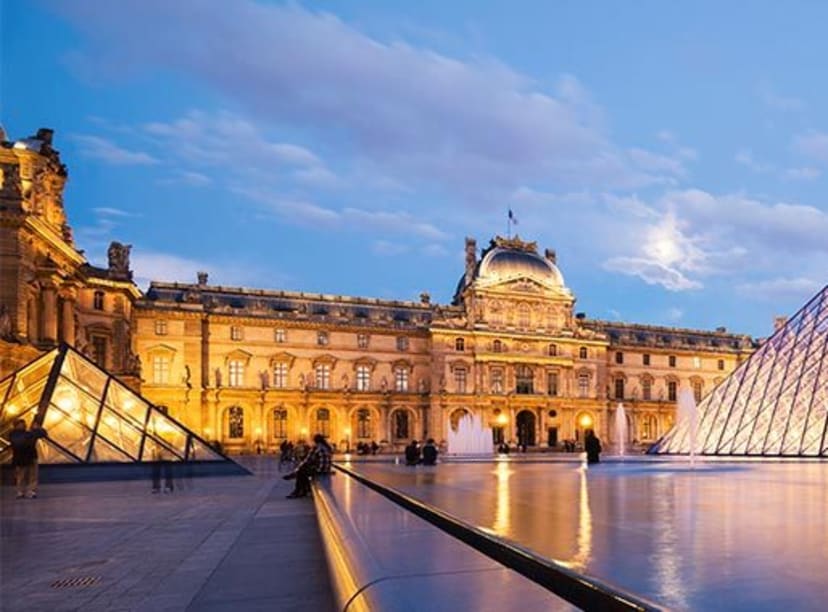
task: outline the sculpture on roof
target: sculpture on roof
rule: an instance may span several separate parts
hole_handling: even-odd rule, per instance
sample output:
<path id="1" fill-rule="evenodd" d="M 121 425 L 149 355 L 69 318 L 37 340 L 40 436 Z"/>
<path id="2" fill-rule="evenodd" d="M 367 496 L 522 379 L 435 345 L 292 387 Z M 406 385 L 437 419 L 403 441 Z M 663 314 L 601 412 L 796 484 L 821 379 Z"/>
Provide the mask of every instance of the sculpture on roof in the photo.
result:
<path id="1" fill-rule="evenodd" d="M 131 245 L 125 245 L 121 243 L 113 241 L 108 248 L 108 268 L 111 277 L 122 279 L 131 279 L 132 274 L 129 268 L 129 262 Z"/>

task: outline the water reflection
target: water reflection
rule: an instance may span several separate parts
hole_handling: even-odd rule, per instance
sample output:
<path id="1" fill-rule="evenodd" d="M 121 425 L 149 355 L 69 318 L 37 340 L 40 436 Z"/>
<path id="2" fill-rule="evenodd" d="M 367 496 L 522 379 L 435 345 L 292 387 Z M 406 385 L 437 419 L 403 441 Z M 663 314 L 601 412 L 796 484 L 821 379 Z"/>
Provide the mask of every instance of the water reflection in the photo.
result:
<path id="1" fill-rule="evenodd" d="M 590 562 L 592 550 L 592 515 L 589 502 L 589 492 L 587 475 L 588 469 L 585 463 L 578 468 L 579 476 L 579 496 L 577 533 L 575 554 L 568 560 L 560 560 L 561 564 L 576 571 L 583 571 Z"/>
<path id="2" fill-rule="evenodd" d="M 492 529 L 496 535 L 503 536 L 507 536 L 511 534 L 510 515 L 510 491 L 509 478 L 515 472 L 511 468 L 509 463 L 505 461 L 498 461 L 493 473 L 496 477 L 496 495 L 495 514 Z"/>
<path id="3" fill-rule="evenodd" d="M 694 534 L 695 512 L 695 495 L 691 493 L 688 508 L 683 512 L 678 512 L 675 500 L 675 480 L 666 474 L 661 474 L 654 478 L 653 487 L 653 550 L 654 588 L 659 596 L 659 600 L 676 609 L 688 609 L 688 604 L 685 583 L 681 578 L 682 566 L 681 568 L 682 557 L 676 548 L 680 538 L 677 522 L 683 513 L 686 517 L 683 532 L 687 534 Z"/>

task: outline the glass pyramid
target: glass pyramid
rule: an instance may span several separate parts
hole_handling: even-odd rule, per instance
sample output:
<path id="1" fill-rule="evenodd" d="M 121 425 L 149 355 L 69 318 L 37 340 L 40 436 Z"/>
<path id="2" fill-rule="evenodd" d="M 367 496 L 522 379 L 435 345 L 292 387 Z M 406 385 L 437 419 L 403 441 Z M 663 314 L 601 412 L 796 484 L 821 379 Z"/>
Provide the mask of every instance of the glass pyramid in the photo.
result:
<path id="1" fill-rule="evenodd" d="M 49 352 L 0 381 L 0 463 L 10 461 L 9 433 L 16 418 L 24 418 L 29 426 L 34 419 L 46 429 L 48 437 L 39 442 L 39 458 L 41 464 L 64 463 L 140 462 L 157 460 L 178 461 L 231 461 L 213 449 L 205 441 L 100 368 L 67 344 Z"/>
<path id="2" fill-rule="evenodd" d="M 695 439 L 695 453 L 702 455 L 820 457 L 828 457 L 828 440 L 825 435 L 828 423 L 828 289 L 827 285 L 712 392 L 698 405 L 698 424 Z M 689 454 L 692 438 L 688 422 L 680 422 L 650 449 L 650 454 Z"/>

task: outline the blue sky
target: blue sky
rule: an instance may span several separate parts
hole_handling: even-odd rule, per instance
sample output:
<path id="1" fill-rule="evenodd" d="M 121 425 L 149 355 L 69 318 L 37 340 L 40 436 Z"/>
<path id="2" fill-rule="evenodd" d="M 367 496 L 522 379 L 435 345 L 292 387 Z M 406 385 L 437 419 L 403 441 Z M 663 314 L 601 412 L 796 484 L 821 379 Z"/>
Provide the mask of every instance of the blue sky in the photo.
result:
<path id="1" fill-rule="evenodd" d="M 215 283 L 414 300 L 423 289 L 447 303 L 463 268 L 463 237 L 475 236 L 480 246 L 505 229 L 507 208 L 515 210 L 520 236 L 556 250 L 565 279 L 589 317 L 697 328 L 719 327 L 760 336 L 769 334 L 773 315 L 792 313 L 826 282 L 828 215 L 825 199 L 828 158 L 828 88 L 822 75 L 827 49 L 828 4 L 812 2 L 523 2 L 381 2 L 127 1 L 1 2 L 2 58 L 0 120 L 12 139 L 51 126 L 71 176 L 65 200 L 78 245 L 93 262 L 102 263 L 110 239 L 131 243 L 137 277 L 189 281 L 203 268 Z"/>

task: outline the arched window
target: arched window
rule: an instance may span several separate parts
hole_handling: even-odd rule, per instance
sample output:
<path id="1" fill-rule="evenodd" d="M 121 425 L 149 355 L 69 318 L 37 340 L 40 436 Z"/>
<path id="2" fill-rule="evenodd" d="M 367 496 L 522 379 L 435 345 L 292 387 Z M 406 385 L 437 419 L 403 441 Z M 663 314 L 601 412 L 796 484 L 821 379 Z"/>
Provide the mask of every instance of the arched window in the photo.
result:
<path id="1" fill-rule="evenodd" d="M 532 368 L 526 365 L 520 365 L 516 367 L 516 387 L 515 392 L 518 394 L 534 394 L 533 384 L 534 382 L 534 377 Z"/>
<path id="2" fill-rule="evenodd" d="M 587 347 L 580 347 L 579 350 L 579 358 L 582 359 L 587 359 L 588 357 L 588 352 Z"/>
<path id="3" fill-rule="evenodd" d="M 503 344 L 501 340 L 494 340 L 493 343 L 493 352 L 497 353 L 501 353 L 503 350 Z"/>
<path id="4" fill-rule="evenodd" d="M 524 303 L 519 305 L 518 310 L 518 323 L 521 328 L 529 328 L 531 323 L 530 309 L 528 305 Z"/>
<path id="5" fill-rule="evenodd" d="M 356 429 L 358 438 L 368 439 L 373 438 L 373 422 L 371 416 L 371 410 L 362 408 L 357 411 L 357 425 Z"/>
<path id="6" fill-rule="evenodd" d="M 288 414 L 286 409 L 280 407 L 273 410 L 273 437 L 279 439 L 287 439 L 287 424 Z"/>
<path id="7" fill-rule="evenodd" d="M 319 408 L 316 412 L 316 423 L 315 432 L 329 437 L 330 431 L 330 411 L 326 408 Z"/>
<path id="8" fill-rule="evenodd" d="M 394 439 L 408 439 L 410 436 L 410 416 L 408 410 L 399 410 L 394 413 L 393 426 Z"/>
<path id="9" fill-rule="evenodd" d="M 557 356 L 558 352 L 557 345 L 555 344 L 549 344 L 548 347 L 548 355 L 551 356 Z"/>
<path id="10" fill-rule="evenodd" d="M 464 338 L 456 338 L 455 341 L 455 350 L 461 352 L 465 350 L 465 343 Z"/>
<path id="11" fill-rule="evenodd" d="M 233 406 L 228 409 L 227 415 L 228 421 L 228 438 L 244 438 L 244 429 L 245 425 L 244 420 L 244 411 L 242 407 L 238 406 Z"/>
<path id="12" fill-rule="evenodd" d="M 467 415 L 469 415 L 469 411 L 464 408 L 460 408 L 453 411 L 450 415 L 450 426 L 454 431 L 458 431 L 460 419 Z"/>

